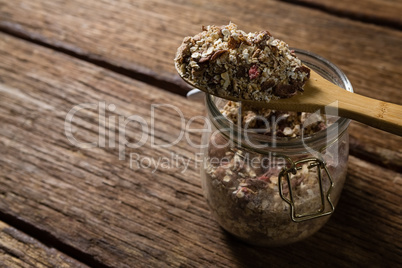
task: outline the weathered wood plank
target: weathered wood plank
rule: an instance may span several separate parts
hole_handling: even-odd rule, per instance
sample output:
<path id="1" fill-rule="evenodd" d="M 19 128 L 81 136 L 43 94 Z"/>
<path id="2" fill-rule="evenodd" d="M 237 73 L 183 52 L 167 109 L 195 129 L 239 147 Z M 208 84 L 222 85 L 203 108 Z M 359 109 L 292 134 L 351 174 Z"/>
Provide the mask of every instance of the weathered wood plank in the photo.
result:
<path id="1" fill-rule="evenodd" d="M 119 160 L 119 148 L 110 146 L 109 139 L 119 145 L 118 133 L 112 138 L 109 133 L 112 115 L 118 123 L 118 116 L 136 115 L 151 125 L 151 103 L 174 105 L 184 112 L 186 124 L 190 118 L 202 114 L 202 105 L 188 102 L 181 97 L 53 51 L 0 34 L 0 120 L 1 124 L 0 135 L 0 210 L 7 215 L 31 224 L 56 238 L 66 245 L 91 256 L 98 262 L 112 267 L 173 266 L 212 266 L 218 267 L 239 266 L 287 266 L 291 264 L 308 267 L 330 263 L 335 266 L 360 265 L 380 265 L 397 266 L 402 263 L 402 224 L 400 202 L 401 174 L 383 168 L 351 157 L 349 174 L 344 193 L 334 216 L 320 232 L 303 242 L 283 248 L 267 249 L 248 246 L 235 240 L 222 231 L 211 217 L 201 192 L 195 148 L 184 138 L 170 148 L 152 146 L 148 129 L 134 123 L 129 124 L 126 133 L 132 143 L 137 142 L 144 132 L 148 140 L 139 148 L 124 147 L 126 160 Z M 181 125 L 180 115 L 171 107 L 156 109 L 157 116 L 154 131 L 154 143 L 161 145 L 177 139 Z M 106 128 L 106 146 L 83 149 L 72 144 L 65 135 L 65 117 L 74 106 L 84 103 L 98 105 L 78 111 L 74 116 L 72 130 L 75 138 L 82 142 L 99 142 L 99 129 Z M 153 166 L 146 168 L 152 159 L 171 159 L 172 155 L 191 160 L 187 169 L 171 160 L 171 164 L 153 171 Z M 194 142 L 199 142 L 200 134 L 186 131 Z M 106 107 L 105 116 L 97 110 L 104 101 Z M 197 121 L 190 128 L 202 128 L 202 122 Z M 135 154 L 130 166 L 129 154 Z"/>
<path id="2" fill-rule="evenodd" d="M 35 239 L 1 221 L 0 222 L 0 267 L 35 267 L 39 268 L 46 267 L 72 267 L 83 268 L 87 266 L 67 256 L 63 253 L 45 245 Z"/>
<path id="3" fill-rule="evenodd" d="M 402 172 L 402 138 L 370 127 L 357 122 L 352 122 L 349 128 L 350 138 L 350 153 L 355 156 L 371 162 L 378 165 L 394 170 L 398 172 Z"/>
<path id="4" fill-rule="evenodd" d="M 377 24 L 395 27 L 396 28 L 402 29 L 402 20 L 401 16 L 402 12 L 402 2 L 398 0 L 389 0 L 385 1 L 381 0 L 364 0 L 352 2 L 348 0 L 339 0 L 335 1 L 327 0 L 281 0 L 287 2 L 303 4 L 309 7 L 313 7 L 325 10 L 329 12 L 349 17 L 353 19 L 358 19 Z"/>
<path id="5" fill-rule="evenodd" d="M 379 97 L 388 101 L 395 101 L 399 93 L 394 82 L 401 80 L 402 68 L 399 63 L 402 56 L 396 51 L 402 45 L 402 36 L 401 32 L 339 18 L 322 12 L 277 1 L 258 1 L 248 2 L 219 0 L 212 3 L 208 1 L 167 1 L 163 0 L 131 1 L 97 1 L 74 0 L 70 2 L 42 0 L 28 1 L 18 0 L 13 2 L 1 0 L 0 26 L 4 29 L 25 34 L 34 39 L 96 59 L 102 59 L 115 65 L 131 69 L 141 66 L 153 71 L 155 75 L 172 78 L 177 76 L 172 62 L 177 47 L 185 35 L 192 35 L 200 31 L 201 25 L 218 24 L 226 24 L 231 20 L 239 24 L 242 29 L 249 31 L 268 29 L 277 37 L 288 41 L 290 45 L 315 52 L 327 58 L 342 68 L 352 80 L 358 92 L 373 97 Z"/>
<path id="6" fill-rule="evenodd" d="M 7 1 L 0 0 L 0 29 L 65 50 L 113 69 L 118 71 L 127 70 L 129 74 L 147 82 L 166 81 L 167 89 L 177 92 L 181 84 L 172 63 L 176 49 L 184 36 L 197 33 L 202 25 L 217 24 L 226 24 L 231 20 L 247 31 L 269 29 L 274 35 L 287 41 L 290 45 L 315 52 L 335 63 L 347 73 L 357 93 L 401 104 L 401 93 L 397 85 L 402 79 L 402 54 L 397 51 L 402 45 L 402 32 L 341 18 L 315 10 L 277 1 L 213 1 L 168 1 L 164 0 L 128 1 L 101 1 L 75 0 L 66 2 L 61 0 Z M 361 126 L 351 128 L 352 142 L 357 141 L 352 147 L 352 154 L 363 156 L 367 159 L 378 159 L 379 163 L 397 170 L 402 164 L 397 158 L 394 162 L 394 156 L 402 154 L 402 138 Z"/>

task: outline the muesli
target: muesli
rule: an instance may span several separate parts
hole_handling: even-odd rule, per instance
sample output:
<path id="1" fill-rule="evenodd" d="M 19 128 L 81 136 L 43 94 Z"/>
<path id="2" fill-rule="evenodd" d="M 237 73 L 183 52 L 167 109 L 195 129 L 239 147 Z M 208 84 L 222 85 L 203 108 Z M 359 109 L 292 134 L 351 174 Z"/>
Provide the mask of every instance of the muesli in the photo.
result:
<path id="1" fill-rule="evenodd" d="M 326 129 L 329 123 L 325 114 L 310 113 L 302 112 L 278 111 L 260 107 L 256 108 L 244 102 L 238 102 L 228 101 L 221 111 L 224 116 L 235 124 L 237 124 L 246 129 L 253 129 L 253 130 L 263 134 L 278 137 L 286 137 L 293 138 L 310 136 L 319 131 Z"/>
<path id="2" fill-rule="evenodd" d="M 203 31 L 193 37 L 186 37 L 176 53 L 175 64 L 179 74 L 198 88 L 207 89 L 211 94 L 230 99 L 238 98 L 245 100 L 268 101 L 272 98 L 288 98 L 303 90 L 303 86 L 309 78 L 310 70 L 304 66 L 285 42 L 275 38 L 267 31 L 248 33 L 237 29 L 237 25 L 232 23 L 224 26 L 211 26 L 203 27 Z"/>
<path id="3" fill-rule="evenodd" d="M 285 197 L 289 198 L 289 185 L 285 182 L 278 186 L 278 177 L 282 169 L 289 165 L 288 159 L 279 155 L 275 155 L 270 153 L 262 154 L 244 149 L 230 143 L 222 133 L 218 132 L 210 136 L 206 160 L 206 166 L 203 172 L 203 185 L 209 205 L 215 217 L 223 228 L 245 241 L 254 244 L 268 246 L 279 246 L 300 240 L 314 233 L 327 221 L 328 217 L 323 217 L 298 223 L 292 222 L 290 215 L 290 207 L 281 197 L 278 191 L 281 186 Z M 243 128 L 264 129 L 265 125 L 261 123 L 265 117 L 269 123 L 275 117 L 282 116 L 284 120 L 275 128 L 267 129 L 265 134 L 292 139 L 300 138 L 301 130 L 305 131 L 311 135 L 327 127 L 327 121 L 323 115 L 272 111 L 268 109 L 254 109 L 250 107 L 243 107 L 238 103 L 228 101 L 220 112 L 235 124 L 241 124 Z M 313 167 L 308 163 L 302 163 L 295 174 L 291 175 L 291 188 L 297 213 L 301 215 L 314 213 L 321 208 L 321 196 L 319 184 L 319 168 Z M 336 185 L 332 192 L 332 200 L 336 205 L 346 174 L 346 168 L 343 166 L 347 157 L 347 143 L 339 140 L 339 144 L 334 144 L 326 150 L 325 159 L 333 180 Z M 326 194 L 330 186 L 330 182 L 326 174 L 322 174 L 323 189 Z M 307 157 L 304 155 L 293 155 L 293 160 Z M 310 124 L 302 126 L 307 120 L 311 120 Z"/>

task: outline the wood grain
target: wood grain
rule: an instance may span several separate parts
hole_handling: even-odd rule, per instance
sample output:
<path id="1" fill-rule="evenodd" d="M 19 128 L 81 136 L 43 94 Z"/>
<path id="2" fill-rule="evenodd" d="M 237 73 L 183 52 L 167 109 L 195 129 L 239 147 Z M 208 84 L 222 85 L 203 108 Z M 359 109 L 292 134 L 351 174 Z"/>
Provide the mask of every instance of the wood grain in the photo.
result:
<path id="1" fill-rule="evenodd" d="M 327 0 L 283 0 L 289 2 L 303 4 L 309 7 L 318 8 L 326 11 L 332 13 L 345 16 L 350 18 L 383 25 L 394 27 L 402 30 L 402 20 L 401 16 L 402 12 L 402 2 L 398 0 L 364 0 L 352 2 L 348 0 L 339 0 L 335 1 Z"/>
<path id="2" fill-rule="evenodd" d="M 164 85 L 165 89 L 176 92 L 187 89 L 175 72 L 173 61 L 176 50 L 185 35 L 193 35 L 201 30 L 201 25 L 218 24 L 226 24 L 230 21 L 237 23 L 242 30 L 253 31 L 268 29 L 276 37 L 285 40 L 292 46 L 312 51 L 328 59 L 342 69 L 350 79 L 357 93 L 386 101 L 402 104 L 398 82 L 402 80 L 402 54 L 397 52 L 402 45 L 402 32 L 331 15 L 318 10 L 276 1 L 265 0 L 253 1 L 206 1 L 162 0 L 114 1 L 112 5 L 109 1 L 77 0 L 67 1 L 56 0 L 10 1 L 0 0 L 0 29 L 68 53 L 152 84 Z M 387 133 L 374 131 L 370 128 L 361 127 L 359 131 L 351 131 L 352 141 L 367 140 L 367 146 L 380 146 L 375 151 L 360 142 L 358 155 L 365 154 L 367 159 L 376 158 L 380 164 L 392 167 L 402 168 L 401 162 L 391 160 L 390 156 L 386 154 L 387 164 L 383 160 L 384 155 L 370 155 L 379 151 L 402 154 L 402 138 Z M 351 146 L 353 155 L 356 147 Z M 399 144 L 394 147 L 388 144 Z"/>
<path id="3" fill-rule="evenodd" d="M 1 221 L 0 222 L 0 267 L 34 267 L 41 268 L 48 267 L 63 268 L 72 267 L 83 268 L 87 266 L 50 247 L 45 246 L 37 240 L 16 229 Z"/>
<path id="4" fill-rule="evenodd" d="M 382 131 L 367 126 L 357 122 L 352 122 L 349 128 L 350 136 L 350 151 L 353 155 L 384 167 L 394 170 L 398 172 L 402 172 L 402 139 L 398 138 L 390 138 Z M 360 133 L 370 133 L 371 137 L 368 135 L 360 135 Z"/>
<path id="5" fill-rule="evenodd" d="M 394 82 L 401 80 L 402 68 L 399 63 L 402 56 L 396 51 L 402 44 L 402 32 L 340 18 L 315 10 L 276 1 L 257 1 L 249 2 L 215 0 L 213 4 L 208 1 L 169 1 L 161 0 L 133 1 L 115 1 L 112 5 L 105 1 L 88 1 L 80 0 L 66 1 L 35 0 L 29 2 L 18 0 L 13 2 L 1 1 L 0 25 L 3 29 L 23 34 L 33 39 L 95 59 L 101 59 L 112 64 L 130 69 L 144 67 L 161 76 L 173 78 L 177 76 L 172 61 L 176 50 L 184 36 L 197 34 L 201 29 L 201 25 L 218 24 L 226 24 L 231 20 L 247 31 L 256 31 L 267 28 L 277 37 L 287 41 L 290 45 L 315 52 L 341 67 L 350 78 L 357 92 L 372 97 L 377 97 L 386 101 L 397 101 L 399 94 Z"/>
<path id="6" fill-rule="evenodd" d="M 192 117 L 202 114 L 202 105 L 189 102 L 178 96 L 42 47 L 0 34 L 0 121 L 2 126 L 0 130 L 0 210 L 8 216 L 28 223 L 56 238 L 66 245 L 91 256 L 98 262 L 110 267 L 148 267 L 175 266 L 256 267 L 297 265 L 301 267 L 319 266 L 330 263 L 335 266 L 371 265 L 400 266 L 402 261 L 401 174 L 351 157 L 348 178 L 343 195 L 334 216 L 320 232 L 303 242 L 288 247 L 271 249 L 247 246 L 223 232 L 212 218 L 201 192 L 198 169 L 195 160 L 197 149 L 193 148 L 185 138 L 172 147 L 152 146 L 150 139 L 140 148 L 125 148 L 126 160 L 119 160 L 119 149 L 109 145 L 109 124 L 112 117 L 138 115 L 151 125 L 151 104 L 170 104 L 181 108 L 187 123 Z M 158 109 L 154 133 L 154 143 L 160 145 L 176 140 L 181 124 L 179 114 L 169 106 Z M 73 135 L 79 142 L 99 142 L 99 130 L 105 125 L 107 146 L 83 149 L 75 146 L 67 140 L 64 127 L 66 115 L 74 106 L 85 103 L 101 106 L 104 101 L 106 109 L 105 115 L 100 115 L 97 109 L 89 108 L 78 111 L 73 120 Z M 129 154 L 136 154 L 143 159 L 170 158 L 172 154 L 191 160 L 188 169 L 183 172 L 183 165 L 174 165 L 153 171 L 152 168 L 130 166 Z M 149 134 L 138 124 L 133 122 L 127 126 L 126 134 L 130 142 L 134 143 L 141 139 L 142 133 Z M 186 132 L 194 142 L 199 142 L 200 134 L 188 128 Z M 202 128 L 202 120 L 196 120 L 190 128 Z M 117 134 L 114 138 L 116 146 L 119 142 Z"/>

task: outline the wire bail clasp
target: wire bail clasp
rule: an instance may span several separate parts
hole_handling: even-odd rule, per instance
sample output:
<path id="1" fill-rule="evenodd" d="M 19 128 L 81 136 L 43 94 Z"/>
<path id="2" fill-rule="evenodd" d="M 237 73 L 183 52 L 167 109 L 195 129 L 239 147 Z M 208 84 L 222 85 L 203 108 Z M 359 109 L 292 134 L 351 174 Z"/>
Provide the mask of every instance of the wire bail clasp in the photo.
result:
<path id="1" fill-rule="evenodd" d="M 292 221 L 296 222 L 300 222 L 313 219 L 320 217 L 325 216 L 332 214 L 334 210 L 334 206 L 331 200 L 330 195 L 332 189 L 334 185 L 333 181 L 329 173 L 325 163 L 322 159 L 314 158 L 308 158 L 296 161 L 292 161 L 292 160 L 288 158 L 290 165 L 289 167 L 284 167 L 279 174 L 278 179 L 279 192 L 282 199 L 290 205 L 291 209 L 290 214 Z M 297 212 L 295 205 L 294 197 L 292 188 L 291 183 L 291 174 L 296 175 L 298 171 L 302 169 L 303 164 L 307 164 L 307 168 L 309 169 L 317 168 L 318 182 L 320 197 L 321 204 L 319 209 L 315 211 L 301 214 Z M 326 193 L 324 193 L 323 181 L 323 177 L 322 172 L 325 172 L 330 184 L 328 189 Z M 283 180 L 286 180 L 288 188 L 289 198 L 285 197 L 282 186 Z M 326 205 L 328 203 L 330 208 Z"/>

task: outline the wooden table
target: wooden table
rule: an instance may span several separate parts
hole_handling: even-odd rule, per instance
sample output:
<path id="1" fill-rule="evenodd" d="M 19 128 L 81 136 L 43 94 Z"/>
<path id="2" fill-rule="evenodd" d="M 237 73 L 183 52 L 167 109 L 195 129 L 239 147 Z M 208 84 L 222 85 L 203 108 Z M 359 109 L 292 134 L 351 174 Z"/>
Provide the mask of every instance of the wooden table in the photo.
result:
<path id="1" fill-rule="evenodd" d="M 66 1 L 58 0 L 0 0 L 0 267 L 210 267 L 320 267 L 326 265 L 337 267 L 395 267 L 402 265 L 402 138 L 353 122 L 350 128 L 350 154 L 348 175 L 343 194 L 336 211 L 325 227 L 312 237 L 302 242 L 279 248 L 262 248 L 245 245 L 224 232 L 211 216 L 200 187 L 198 151 L 191 143 L 199 144 L 203 122 L 198 116 L 204 114 L 203 105 L 186 100 L 183 96 L 188 89 L 177 77 L 173 64 L 175 51 L 184 36 L 198 33 L 202 25 L 236 23 L 247 32 L 268 29 L 275 37 L 286 40 L 291 46 L 312 51 L 332 61 L 346 73 L 357 93 L 401 104 L 402 60 L 402 1 L 365 0 L 361 1 L 304 0 L 300 1 L 160 0 L 111 1 L 77 0 Z M 156 169 L 152 160 L 169 159 L 170 164 Z M 179 137 L 182 124 L 186 127 L 183 138 Z"/>

